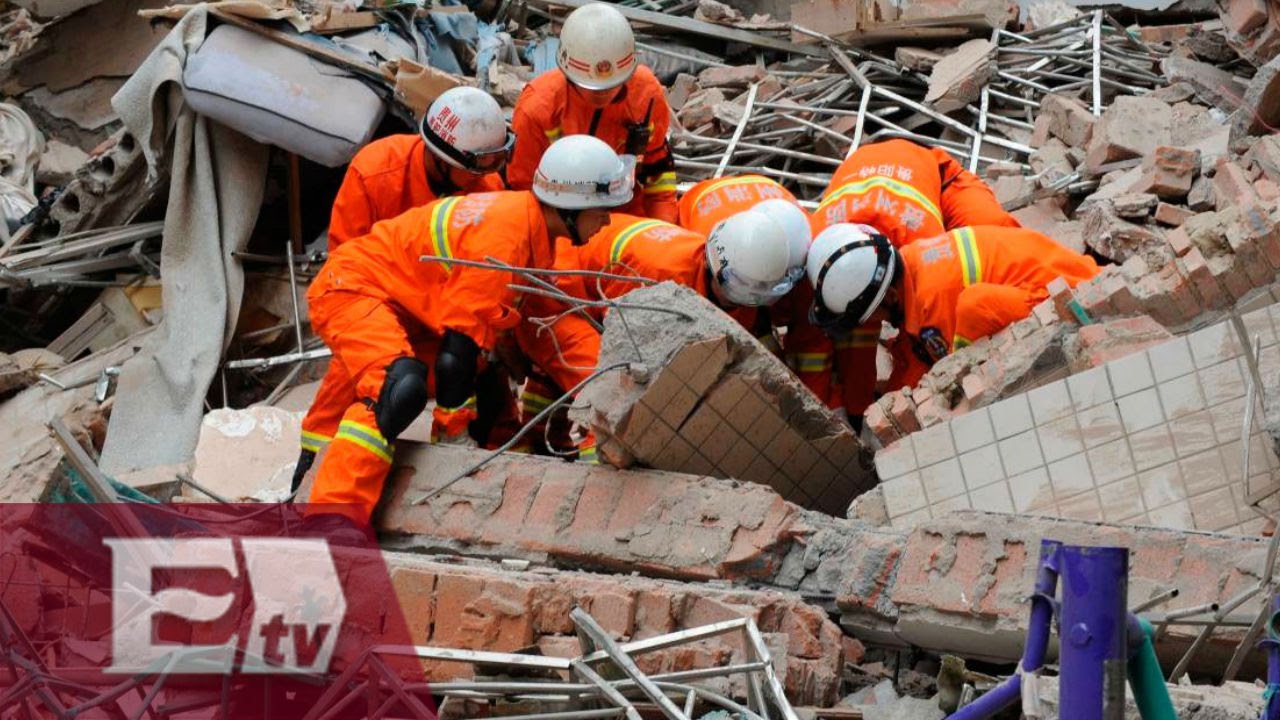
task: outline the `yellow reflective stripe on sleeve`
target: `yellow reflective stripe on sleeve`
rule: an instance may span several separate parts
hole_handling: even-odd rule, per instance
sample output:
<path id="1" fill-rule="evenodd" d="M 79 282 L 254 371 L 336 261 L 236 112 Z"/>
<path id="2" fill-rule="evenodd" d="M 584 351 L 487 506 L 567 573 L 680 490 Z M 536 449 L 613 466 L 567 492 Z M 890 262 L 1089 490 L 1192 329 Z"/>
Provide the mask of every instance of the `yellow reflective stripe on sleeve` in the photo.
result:
<path id="1" fill-rule="evenodd" d="M 550 140 L 554 142 L 556 140 L 562 135 L 562 130 L 559 126 L 554 128 L 551 128 L 544 131 L 545 136 Z"/>
<path id="2" fill-rule="evenodd" d="M 334 440 L 346 440 L 367 450 L 388 463 L 392 462 L 391 446 L 377 429 L 350 421 L 343 420 Z"/>
<path id="3" fill-rule="evenodd" d="M 879 344 L 880 331 L 876 329 L 868 330 L 855 330 L 847 337 L 834 341 L 834 347 L 837 349 L 847 349 L 873 347 Z"/>
<path id="4" fill-rule="evenodd" d="M 536 413 L 542 411 L 552 403 L 552 400 L 538 394 L 529 392 L 524 392 L 521 396 L 521 403 L 523 407 Z"/>
<path id="5" fill-rule="evenodd" d="M 449 225 L 454 208 L 461 199 L 456 197 L 438 201 L 433 207 L 430 217 L 430 237 L 434 254 L 440 257 L 454 258 L 449 239 Z M 451 269 L 451 264 L 445 261 L 444 265 L 447 270 Z"/>
<path id="6" fill-rule="evenodd" d="M 971 341 L 957 334 L 953 336 L 952 346 L 953 350 L 958 350 L 971 344 Z"/>
<path id="7" fill-rule="evenodd" d="M 970 228 L 961 228 L 951 233 L 954 238 L 961 264 L 963 283 L 965 287 L 982 282 L 982 266 L 980 254 L 977 247 L 974 231 Z"/>
<path id="8" fill-rule="evenodd" d="M 881 176 L 876 176 L 864 180 L 843 185 L 819 204 L 818 212 L 850 195 L 863 195 L 874 189 L 881 189 L 891 194 L 913 202 L 921 207 L 937 220 L 938 224 L 943 224 L 942 214 L 938 207 L 922 193 L 911 185 L 889 178 Z"/>
<path id="9" fill-rule="evenodd" d="M 610 257 L 610 264 L 620 263 L 628 243 L 637 235 L 655 227 L 663 225 L 662 221 L 652 220 L 646 220 L 635 223 L 623 230 L 614 240 L 611 248 Z"/>
<path id="10" fill-rule="evenodd" d="M 332 440 L 331 436 L 324 435 L 304 430 L 301 434 L 301 448 L 313 452 L 318 452 L 328 443 Z"/>
<path id="11" fill-rule="evenodd" d="M 742 177 L 735 177 L 723 178 L 715 182 L 711 183 L 706 187 L 694 198 L 693 204 L 696 208 L 703 198 L 710 193 L 726 187 L 741 185 L 747 185 L 761 182 L 760 176 L 744 176 Z"/>
<path id="12" fill-rule="evenodd" d="M 475 408 L 477 403 L 476 396 L 472 395 L 466 399 L 462 405 L 452 408 L 448 408 L 443 406 L 439 406 L 440 411 L 451 413 L 470 408 Z"/>
<path id="13" fill-rule="evenodd" d="M 831 358 L 829 354 L 825 353 L 795 353 L 790 356 L 797 372 L 821 372 L 830 369 L 831 365 Z"/>
<path id="14" fill-rule="evenodd" d="M 677 175 L 673 172 L 667 172 L 659 175 L 649 180 L 644 187 L 644 192 L 650 194 L 670 192 L 675 192 L 677 188 Z"/>

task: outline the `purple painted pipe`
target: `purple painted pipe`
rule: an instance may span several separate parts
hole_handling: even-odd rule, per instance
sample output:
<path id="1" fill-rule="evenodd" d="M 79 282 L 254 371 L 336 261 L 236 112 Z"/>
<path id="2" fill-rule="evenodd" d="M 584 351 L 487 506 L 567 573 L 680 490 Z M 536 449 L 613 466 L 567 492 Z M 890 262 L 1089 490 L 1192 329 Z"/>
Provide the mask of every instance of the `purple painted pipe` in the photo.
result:
<path id="1" fill-rule="evenodd" d="M 1264 696 L 1266 702 L 1262 716 L 1262 720 L 1280 720 L 1280 628 L 1277 623 L 1280 619 L 1280 594 L 1275 594 L 1272 601 L 1272 614 L 1267 627 L 1267 637 L 1258 644 L 1266 649 L 1268 662 L 1267 677 L 1268 684 Z"/>
<path id="2" fill-rule="evenodd" d="M 1040 558 L 1031 609 L 1028 633 L 1019 667 L 1026 671 L 1038 670 L 1043 664 L 1050 636 L 1058 578 L 1060 542 L 1042 538 Z M 1023 676 L 1019 673 L 1009 677 L 973 702 L 949 716 L 947 720 L 983 720 L 989 718 L 1020 699 Z"/>
<path id="3" fill-rule="evenodd" d="M 1060 681 L 1059 704 L 1061 717 L 1076 720 L 1100 720 L 1123 717 L 1128 653 L 1126 639 L 1128 550 L 1124 548 L 1065 546 L 1061 548 L 1061 575 L 1063 594 L 1060 618 Z"/>

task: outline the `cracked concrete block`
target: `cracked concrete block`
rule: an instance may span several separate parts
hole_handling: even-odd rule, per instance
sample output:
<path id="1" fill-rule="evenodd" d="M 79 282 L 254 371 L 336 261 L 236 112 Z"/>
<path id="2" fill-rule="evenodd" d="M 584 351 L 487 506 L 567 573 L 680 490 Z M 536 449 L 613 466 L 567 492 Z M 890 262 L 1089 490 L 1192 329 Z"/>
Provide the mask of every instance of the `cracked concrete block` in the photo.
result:
<path id="1" fill-rule="evenodd" d="M 1231 127 L 1230 140 L 1233 146 L 1240 145 L 1248 136 L 1272 134 L 1280 124 L 1280 58 L 1275 58 L 1260 67 L 1242 94 L 1241 111 L 1235 114 Z"/>
<path id="2" fill-rule="evenodd" d="M 193 461 L 192 478 L 199 484 L 229 501 L 279 502 L 289 494 L 290 483 L 299 452 L 298 440 L 301 430 L 301 414 L 270 406 L 254 406 L 244 409 L 216 409 L 206 414 L 202 422 Z M 209 502 L 213 499 L 184 484 L 182 493 L 188 500 Z"/>
<path id="3" fill-rule="evenodd" d="M 996 46 L 988 40 L 976 39 L 962 44 L 952 53 L 938 60 L 932 69 L 924 102 L 939 112 L 948 113 L 961 109 L 980 98 L 983 89 L 996 73 Z"/>
<path id="4" fill-rule="evenodd" d="M 1083 148 L 1087 146 L 1097 119 L 1083 102 L 1073 97 L 1054 93 L 1049 93 L 1042 99 L 1039 117 L 1046 117 L 1050 134 L 1070 147 Z"/>
<path id="5" fill-rule="evenodd" d="M 137 140 L 127 132 L 122 132 L 108 151 L 92 160 L 76 172 L 76 177 L 65 189 L 51 207 L 50 216 L 57 223 L 62 234 L 103 227 L 126 224 L 150 201 L 156 190 L 164 185 L 160 178 L 148 183 L 146 161 Z M 168 163 L 161 163 L 166 172 Z"/>
<path id="6" fill-rule="evenodd" d="M 1086 159 L 1086 167 L 1093 171 L 1114 162 L 1143 157 L 1152 152 L 1159 146 L 1171 144 L 1173 117 L 1172 108 L 1167 104 L 1149 97 L 1122 96 L 1116 98 L 1105 111 L 1092 132 Z"/>
<path id="7" fill-rule="evenodd" d="M 848 427 L 804 387 L 785 365 L 740 325 L 693 291 L 668 283 L 630 292 L 623 301 L 667 308 L 678 313 L 626 309 L 625 325 L 616 312 L 607 318 L 599 360 L 601 368 L 621 362 L 644 365 L 646 378 L 624 370 L 611 372 L 581 391 L 571 415 L 590 426 L 606 459 L 621 466 L 639 464 L 662 469 L 736 478 L 772 486 L 785 498 L 805 507 L 842 516 L 853 497 L 873 485 L 863 447 Z M 681 440 L 693 446 L 690 454 L 667 452 L 669 446 Z"/>
<path id="8" fill-rule="evenodd" d="M 1113 201 L 1104 201 L 1089 204 L 1082 215 L 1083 227 L 1083 236 L 1087 245 L 1096 252 L 1118 263 L 1122 263 L 1134 256 L 1141 256 L 1153 267 L 1158 267 L 1169 260 L 1168 245 L 1157 230 L 1122 219 L 1116 211 Z M 1146 196 L 1153 200 L 1155 196 Z"/>
<path id="9" fill-rule="evenodd" d="M 1170 54 L 1159 63 L 1165 76 L 1171 83 L 1186 83 L 1192 88 L 1197 98 L 1208 107 L 1227 108 L 1234 107 L 1244 93 L 1244 86 L 1236 76 L 1211 64 L 1188 58 Z"/>

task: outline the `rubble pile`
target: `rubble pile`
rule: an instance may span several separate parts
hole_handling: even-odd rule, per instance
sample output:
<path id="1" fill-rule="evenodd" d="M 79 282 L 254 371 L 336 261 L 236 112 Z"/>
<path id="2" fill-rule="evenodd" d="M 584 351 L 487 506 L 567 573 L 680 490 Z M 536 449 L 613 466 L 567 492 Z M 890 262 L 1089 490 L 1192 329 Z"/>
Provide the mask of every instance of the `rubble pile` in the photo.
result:
<path id="1" fill-rule="evenodd" d="M 1257 717 L 1261 702 L 1265 660 L 1254 644 L 1274 588 L 1274 515 L 1280 508 L 1280 5 L 1242 0 L 1162 12 L 979 0 L 736 2 L 658 0 L 617 4 L 636 29 L 639 57 L 663 82 L 672 112 L 670 144 L 681 184 L 748 172 L 774 178 L 832 224 L 846 206 L 821 204 L 832 170 L 857 147 L 897 138 L 945 150 L 987 183 L 1018 222 L 1100 262 L 1103 272 L 1073 288 L 1060 278 L 1027 317 L 940 359 L 915 385 L 880 394 L 860 428 L 812 394 L 773 349 L 697 292 L 663 282 L 608 304 L 597 368 L 608 368 L 573 397 L 568 415 L 596 440 L 602 465 L 430 444 L 421 417 L 401 437 L 373 526 L 429 681 L 442 684 L 440 717 L 550 712 L 561 694 L 607 682 L 582 668 L 612 644 L 639 655 L 625 703 L 646 683 L 710 678 L 696 699 L 733 710 L 738 700 L 826 717 L 942 717 L 1012 672 L 1023 649 L 1041 539 L 1130 548 L 1129 595 L 1160 628 L 1155 644 L 1186 717 Z M 327 257 L 329 210 L 350 158 L 372 139 L 415 129 L 429 104 L 450 87 L 478 86 L 510 110 L 530 80 L 556 68 L 558 23 L 587 0 L 374 4 L 276 0 L 167 6 L 159 0 L 12 0 L 0 6 L 0 327 L 0 501 L 66 501 L 86 468 L 49 429 L 65 426 L 87 455 L 101 499 L 185 503 L 289 503 L 302 425 L 331 353 L 311 330 L 304 290 Z M 52 668 L 75 667 L 93 647 L 74 647 L 22 614 Z M 492 675 L 531 664 L 558 676 L 517 703 Z M 100 608 L 51 589 L 44 600 L 89 625 Z M 885 326 L 882 360 L 900 339 Z M 748 666 L 731 679 L 711 676 L 731 665 Z"/>

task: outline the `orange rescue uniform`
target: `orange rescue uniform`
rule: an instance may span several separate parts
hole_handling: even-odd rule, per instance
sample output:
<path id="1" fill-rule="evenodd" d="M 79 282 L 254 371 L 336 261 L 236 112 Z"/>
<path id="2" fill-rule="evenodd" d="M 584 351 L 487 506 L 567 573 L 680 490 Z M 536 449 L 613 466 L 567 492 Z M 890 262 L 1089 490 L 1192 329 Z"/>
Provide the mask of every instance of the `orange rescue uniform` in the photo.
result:
<path id="1" fill-rule="evenodd" d="M 808 322 L 808 309 L 812 299 L 812 288 L 802 280 L 790 293 L 768 308 L 736 308 L 728 312 L 769 348 L 777 349 L 772 328 L 786 326 L 788 330 L 784 338 L 783 357 L 808 388 L 822 398 L 829 398 L 833 349 L 831 341 L 817 328 Z M 733 215 L 750 209 L 762 201 L 780 198 L 796 204 L 795 196 L 776 181 L 757 175 L 745 175 L 702 180 L 684 193 L 679 202 L 679 225 L 707 237 L 716 225 Z"/>
<path id="2" fill-rule="evenodd" d="M 346 241 L 367 234 L 376 222 L 397 216 L 409 209 L 424 205 L 437 199 L 445 188 L 433 188 L 428 180 L 427 168 L 438 165 L 443 173 L 447 166 L 427 149 L 421 136 L 414 134 L 396 134 L 374 141 L 360 150 L 349 165 L 333 205 L 329 229 L 329 251 L 333 250 Z M 502 179 L 497 173 L 483 175 L 475 192 L 501 191 L 505 189 Z M 458 194 L 455 188 L 450 191 L 444 195 Z"/>
<path id="3" fill-rule="evenodd" d="M 609 222 L 580 247 L 562 239 L 556 243 L 555 269 L 592 271 L 634 276 L 656 281 L 673 281 L 705 295 L 708 291 L 705 267 L 705 237 L 667 222 L 611 212 Z M 598 359 L 600 335 L 580 314 L 569 314 L 540 334 L 528 323 L 523 323 L 517 331 L 523 351 L 561 388 L 572 388 L 594 370 Z M 637 282 L 566 276 L 556 282 L 566 294 L 588 300 L 613 299 L 644 285 Z M 531 298 L 527 313 L 528 317 L 552 317 L 566 310 L 562 304 L 551 299 Z M 602 322 L 604 314 L 601 309 L 591 309 L 592 318 Z"/>
<path id="4" fill-rule="evenodd" d="M 1003 209 L 988 186 L 939 148 L 928 148 L 906 140 L 896 139 L 859 147 L 837 168 L 813 218 L 814 236 L 830 225 L 841 223 L 859 223 L 873 226 L 900 248 L 920 238 L 928 238 L 958 227 L 985 225 L 1020 227 L 1016 219 Z"/>
<path id="5" fill-rule="evenodd" d="M 1091 257 L 1068 250 L 1047 236 L 1028 229 L 989 226 L 956 229 L 930 239 L 914 242 L 901 249 L 901 282 L 898 286 L 902 313 L 901 334 L 924 370 L 950 352 L 994 333 L 1030 314 L 1034 306 L 1048 297 L 1047 284 L 1062 276 L 1072 287 L 1099 274 L 1100 269 Z M 840 367 L 840 378 L 848 404 L 850 396 L 869 397 L 875 381 L 874 352 L 869 363 L 860 367 Z M 850 414 L 861 414 L 865 407 L 847 404 Z M 899 379 L 901 384 L 913 384 L 919 377 Z M 891 383 L 890 390 L 902 386 Z"/>
<path id="6" fill-rule="evenodd" d="M 412 208 L 425 205 L 437 199 L 440 188 L 433 188 L 428 180 L 427 167 L 444 164 L 427 149 L 421 136 L 414 134 L 396 134 L 374 141 L 359 151 L 351 161 L 333 205 L 328 234 L 328 250 L 332 252 L 345 242 L 368 234 L 376 222 L 393 218 Z M 347 408 L 355 398 L 355 387 L 336 362 L 331 367 L 322 380 L 312 404 L 302 422 L 302 450 L 318 452 L 332 439 Z M 504 190 L 501 177 L 494 172 L 481 177 L 481 192 Z"/>
<path id="7" fill-rule="evenodd" d="M 380 433 L 372 406 L 378 400 L 388 365 L 398 358 L 416 357 L 433 366 L 433 344 L 413 343 L 412 336 L 426 334 L 437 340 L 450 330 L 469 336 L 483 351 L 492 350 L 500 332 L 518 324 L 515 293 L 507 287 L 513 277 L 507 272 L 418 260 L 423 254 L 478 261 L 491 257 L 515 266 L 551 267 L 552 247 L 539 202 L 527 192 L 494 192 L 442 199 L 375 225 L 370 235 L 338 247 L 321 269 L 307 294 L 314 330 L 334 352 L 333 363 L 354 381 L 355 393 L 315 477 L 310 503 L 354 506 L 354 510 L 331 508 L 366 523 L 380 496 L 393 454 L 392 443 Z"/>
<path id="8" fill-rule="evenodd" d="M 920 239 L 935 237 L 955 228 L 980 225 L 1019 228 L 1019 222 L 1003 209 L 988 186 L 942 149 L 926 147 L 907 140 L 895 139 L 859 147 L 836 169 L 811 222 L 814 237 L 833 223 L 860 223 L 875 227 L 900 249 Z M 839 377 L 876 375 L 875 359 L 881 333 L 878 321 L 857 329 L 834 341 L 834 366 Z M 914 384 L 928 369 L 902 341 L 889 344 L 895 363 L 890 385 Z M 833 398 L 833 404 L 842 403 L 851 416 L 859 415 L 874 398 L 874 383 L 858 382 L 851 386 L 842 382 L 841 399 Z"/>
<path id="9" fill-rule="evenodd" d="M 590 134 L 604 141 L 620 154 L 627 153 L 628 126 L 646 126 L 649 134 L 648 144 L 637 157 L 637 191 L 633 200 L 619 211 L 671 222 L 676 220 L 676 177 L 667 141 L 670 113 L 664 90 L 650 69 L 640 64 L 612 103 L 600 110 L 592 108 L 573 90 L 564 74 L 558 70 L 542 73 L 524 88 L 514 109 L 512 123 L 516 141 L 512 157 L 507 166 L 507 179 L 511 189 L 529 189 L 541 157 L 552 142 L 564 135 Z"/>

